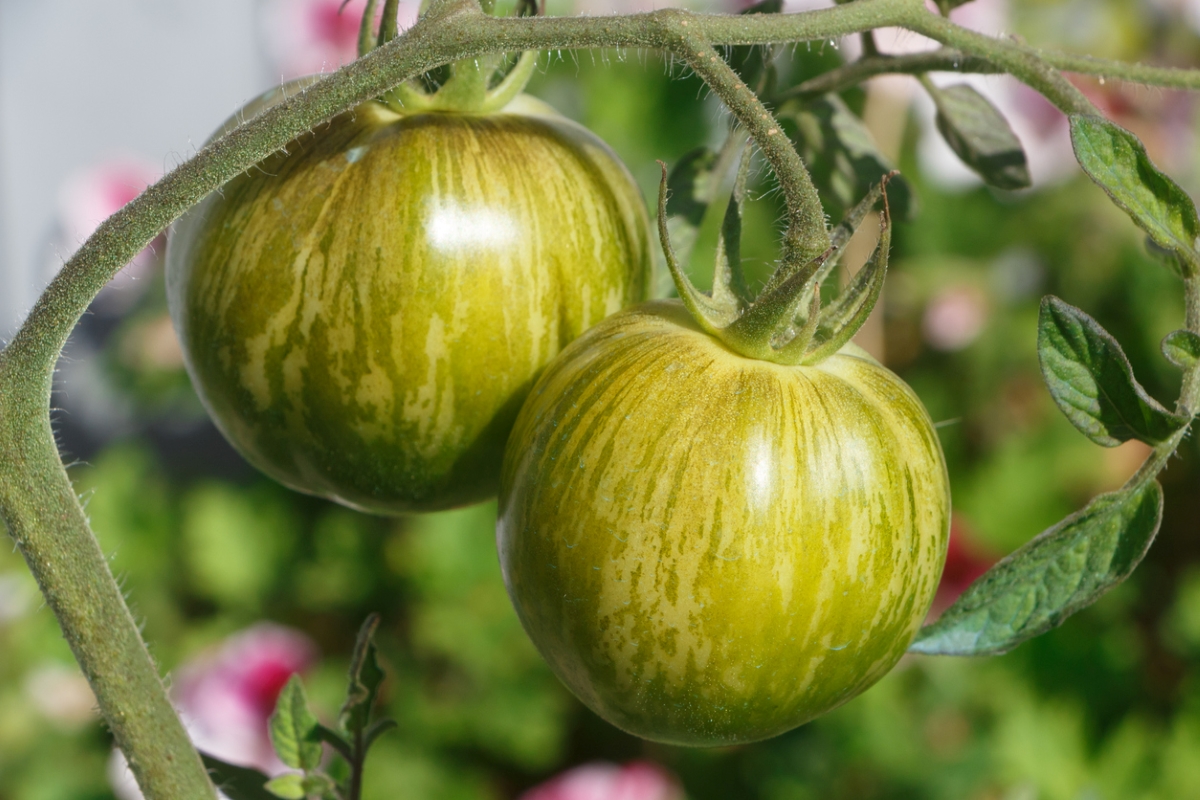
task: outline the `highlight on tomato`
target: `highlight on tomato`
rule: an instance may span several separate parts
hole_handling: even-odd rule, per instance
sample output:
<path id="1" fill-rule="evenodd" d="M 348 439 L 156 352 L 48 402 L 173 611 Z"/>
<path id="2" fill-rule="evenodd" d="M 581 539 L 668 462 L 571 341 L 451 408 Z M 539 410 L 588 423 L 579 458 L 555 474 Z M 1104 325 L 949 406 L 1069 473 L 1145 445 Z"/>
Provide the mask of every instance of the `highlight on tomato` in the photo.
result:
<path id="1" fill-rule="evenodd" d="M 591 709 L 616 726 L 641 737 L 674 744 L 712 746 L 756 741 L 785 732 L 855 697 L 889 671 L 903 655 L 931 606 L 945 557 L 950 515 L 947 472 L 935 429 L 920 401 L 902 380 L 849 341 L 878 299 L 891 239 L 886 200 L 879 244 L 871 260 L 837 299 L 821 309 L 819 290 L 853 231 L 882 194 L 878 186 L 833 234 L 834 250 L 797 270 L 782 269 L 752 301 L 745 289 L 736 255 L 721 245 L 712 296 L 697 293 L 677 265 L 666 233 L 664 200 L 659 205 L 660 232 L 681 300 L 653 301 L 609 317 L 564 350 L 544 372 L 522 409 L 508 445 L 503 469 L 497 537 L 504 580 L 525 630 L 561 680 Z"/>
<path id="2" fill-rule="evenodd" d="M 522 92 L 536 57 L 527 52 L 507 74 L 496 77 L 499 62 L 482 59 L 453 65 L 445 85 L 431 94 L 415 81 L 333 119 L 212 194 L 173 226 L 167 249 L 169 305 L 194 385 L 218 427 L 249 462 L 287 486 L 371 512 L 398 513 L 443 509 L 481 501 L 495 494 L 505 440 L 521 403 L 540 371 L 564 346 L 602 318 L 645 298 L 651 264 L 648 215 L 640 192 L 623 164 L 599 137 Z M 249 117 L 315 78 L 268 93 L 234 117 Z M 362 51 L 390 38 L 386 10 L 378 40 L 369 34 L 373 13 L 364 14 Z"/>

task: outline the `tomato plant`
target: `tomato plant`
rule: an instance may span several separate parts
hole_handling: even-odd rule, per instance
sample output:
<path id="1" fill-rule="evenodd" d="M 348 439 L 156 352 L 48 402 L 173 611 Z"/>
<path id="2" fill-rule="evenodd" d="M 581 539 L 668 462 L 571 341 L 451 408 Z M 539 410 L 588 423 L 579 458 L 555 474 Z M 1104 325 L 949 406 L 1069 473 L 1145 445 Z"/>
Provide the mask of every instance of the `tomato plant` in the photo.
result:
<path id="1" fill-rule="evenodd" d="M 168 297 L 193 383 L 218 426 L 249 462 L 290 487 L 373 512 L 392 513 L 449 508 L 494 495 L 504 441 L 526 391 L 548 360 L 593 323 L 645 296 L 650 260 L 644 201 L 626 169 L 603 141 L 541 103 L 504 86 L 498 98 L 482 96 L 484 75 L 464 72 L 436 95 L 408 94 L 366 103 L 332 120 L 214 193 L 175 225 L 168 246 Z"/>

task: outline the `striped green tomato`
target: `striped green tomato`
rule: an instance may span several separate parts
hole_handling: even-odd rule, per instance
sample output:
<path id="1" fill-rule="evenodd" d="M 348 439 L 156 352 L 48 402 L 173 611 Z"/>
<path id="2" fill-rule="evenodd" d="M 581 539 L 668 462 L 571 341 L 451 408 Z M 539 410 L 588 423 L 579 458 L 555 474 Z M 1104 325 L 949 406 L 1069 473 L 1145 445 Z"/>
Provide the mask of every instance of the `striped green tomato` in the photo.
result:
<path id="1" fill-rule="evenodd" d="M 538 373 L 561 348 L 603 317 L 644 298 L 651 261 L 645 202 L 615 154 L 592 133 L 524 95 L 496 114 L 431 113 L 400 115 L 372 101 L 304 137 L 213 194 L 174 226 L 168 248 L 168 297 L 193 383 L 217 425 L 250 463 L 292 488 L 381 514 L 442 509 L 479 501 L 495 493 L 505 440 L 522 402 Z"/>
<path id="2" fill-rule="evenodd" d="M 941 447 L 928 414 L 906 383 L 851 344 L 816 366 L 784 366 L 739 356 L 699 329 L 678 301 L 660 301 L 620 313 L 591 329 L 551 363 L 527 399 L 509 441 L 502 475 L 498 543 L 505 583 L 526 631 L 560 678 L 584 703 L 613 724 L 640 737 L 676 744 L 712 746 L 755 741 L 787 731 L 858 695 L 896 665 L 928 611 L 942 570 L 948 540 L 949 488 Z"/>

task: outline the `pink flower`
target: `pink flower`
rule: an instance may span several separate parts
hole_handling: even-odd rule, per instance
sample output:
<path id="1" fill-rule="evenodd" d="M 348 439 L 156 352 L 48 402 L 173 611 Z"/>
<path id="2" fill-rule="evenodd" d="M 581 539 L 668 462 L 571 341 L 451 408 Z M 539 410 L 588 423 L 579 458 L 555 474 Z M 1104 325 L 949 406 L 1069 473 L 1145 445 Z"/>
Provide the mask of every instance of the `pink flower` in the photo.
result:
<path id="1" fill-rule="evenodd" d="M 684 795 L 676 779 L 660 766 L 647 762 L 632 762 L 622 766 L 604 762 L 593 762 L 569 770 L 522 795 L 520 800 L 682 800 Z"/>
<path id="2" fill-rule="evenodd" d="M 923 336 L 930 346 L 940 351 L 957 351 L 966 347 L 976 340 L 982 331 L 989 316 L 988 299 L 980 288 L 967 284 L 954 284 L 938 290 L 927 304 L 922 321 Z"/>
<path id="3" fill-rule="evenodd" d="M 262 18 L 268 51 L 284 81 L 306 75 L 331 72 L 357 58 L 357 39 L 361 20 L 366 4 L 365 0 L 352 0 L 341 10 L 342 0 L 271 0 L 263 6 Z M 401 6 L 398 21 L 401 30 L 415 23 L 419 5 L 418 0 L 406 0 Z"/>
<path id="4" fill-rule="evenodd" d="M 274 773 L 283 769 L 274 754 L 268 733 L 268 721 L 279 693 L 292 675 L 303 672 L 315 662 L 315 647 L 303 633 L 269 623 L 260 623 L 225 640 L 217 650 L 189 662 L 177 672 L 172 695 L 197 747 L 222 760 Z"/>

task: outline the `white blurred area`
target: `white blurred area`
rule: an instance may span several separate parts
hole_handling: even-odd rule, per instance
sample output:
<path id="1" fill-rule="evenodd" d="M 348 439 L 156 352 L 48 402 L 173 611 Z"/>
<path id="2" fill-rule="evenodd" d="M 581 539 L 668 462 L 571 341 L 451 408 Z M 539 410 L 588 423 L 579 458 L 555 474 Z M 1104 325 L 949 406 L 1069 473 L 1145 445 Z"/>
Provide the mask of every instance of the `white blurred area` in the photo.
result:
<path id="1" fill-rule="evenodd" d="M 204 4 L 179 0 L 0 0 L 0 341 L 9 339 L 60 262 L 80 243 L 59 229 L 64 189 L 72 177 L 112 159 L 143 163 L 160 173 L 190 155 L 219 121 L 271 83 L 270 69 L 262 53 L 255 3 L 244 0 L 207 0 Z"/>

